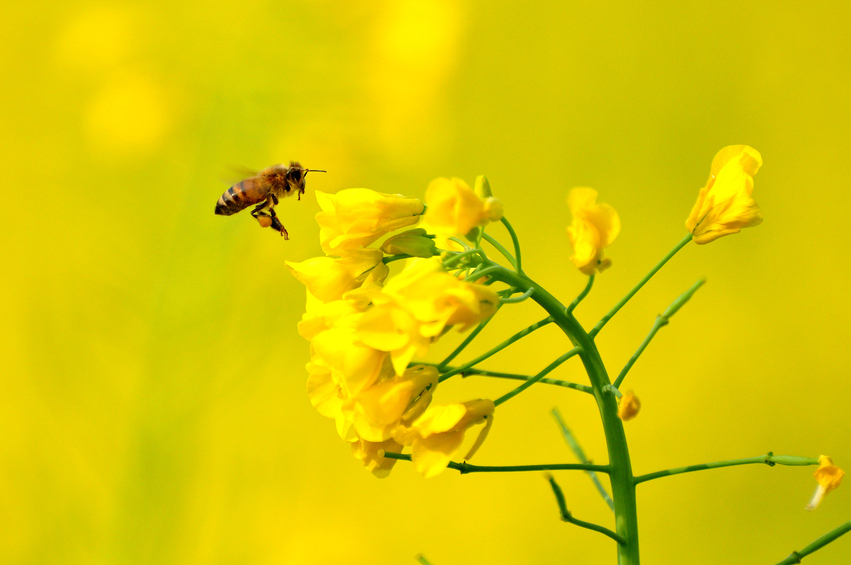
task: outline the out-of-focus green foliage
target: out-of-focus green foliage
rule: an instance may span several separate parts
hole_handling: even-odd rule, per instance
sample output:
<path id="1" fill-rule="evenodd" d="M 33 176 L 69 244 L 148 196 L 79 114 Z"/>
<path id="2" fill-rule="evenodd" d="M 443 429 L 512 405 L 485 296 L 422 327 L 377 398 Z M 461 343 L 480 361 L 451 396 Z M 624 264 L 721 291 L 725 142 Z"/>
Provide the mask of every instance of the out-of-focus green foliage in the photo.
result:
<path id="1" fill-rule="evenodd" d="M 851 429 L 847 422 L 851 324 L 847 157 L 851 150 L 851 8 L 840 2 L 741 3 L 383 2 L 93 3 L 11 1 L 0 6 L 0 170 L 5 178 L 0 281 L 0 551 L 4 563 L 243 563 L 334 564 L 411 563 L 420 551 L 433 563 L 614 563 L 612 541 L 560 522 L 551 491 L 541 475 L 442 476 L 424 481 L 403 461 L 383 482 L 360 469 L 327 421 L 310 408 L 305 392 L 307 344 L 295 333 L 305 296 L 283 264 L 320 254 L 313 193 L 359 186 L 420 197 L 433 177 L 486 175 L 524 243 L 523 269 L 568 303 L 586 284 L 569 261 L 567 190 L 590 185 L 620 213 L 623 229 L 605 255 L 614 261 L 576 312 L 589 327 L 685 234 L 684 223 L 717 150 L 732 143 L 753 145 L 766 159 L 753 193 L 765 216 L 763 226 L 703 247 L 689 246 L 608 324 L 597 340 L 615 375 L 663 308 L 703 275 L 709 283 L 654 341 L 630 373 L 629 384 L 643 400 L 642 414 L 626 427 L 636 473 L 767 452 L 831 456 L 840 467 L 851 467 Z M 811 469 L 752 466 L 674 477 L 638 487 L 642 553 L 646 563 L 774 562 L 848 519 L 848 490 L 837 489 L 814 514 L 803 510 L 814 486 Z M 594 402 L 573 391 L 538 386 L 500 410 L 477 464 L 573 462 L 548 411 L 557 405 L 591 460 L 606 461 Z M 259 228 L 247 213 L 224 219 L 212 213 L 232 166 L 260 168 L 292 159 L 329 173 L 308 177 L 308 194 L 278 207 L 291 241 Z M 536 372 L 568 348 L 552 327 L 494 360 L 503 371 Z M 582 473 L 557 475 L 572 513 L 610 526 L 611 513 Z M 495 343 L 541 316 L 530 302 L 491 323 L 482 337 Z M 459 400 L 501 394 L 515 385 L 469 378 L 446 387 Z M 851 559 L 851 542 L 841 539 L 806 562 L 837 563 Z M 570 362 L 557 371 L 567 379 L 583 376 Z"/>

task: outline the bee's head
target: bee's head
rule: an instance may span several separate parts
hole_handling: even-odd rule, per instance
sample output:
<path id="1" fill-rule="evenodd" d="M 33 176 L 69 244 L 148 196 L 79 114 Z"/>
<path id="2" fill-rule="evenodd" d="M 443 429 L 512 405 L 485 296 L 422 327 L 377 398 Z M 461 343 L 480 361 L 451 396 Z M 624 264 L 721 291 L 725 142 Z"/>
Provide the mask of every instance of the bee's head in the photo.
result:
<path id="1" fill-rule="evenodd" d="M 298 190 L 304 194 L 305 188 L 305 177 L 307 173 L 311 171 L 318 172 L 327 172 L 323 170 L 309 169 L 304 168 L 297 162 L 291 161 L 287 171 L 286 177 L 289 184 L 293 190 Z"/>

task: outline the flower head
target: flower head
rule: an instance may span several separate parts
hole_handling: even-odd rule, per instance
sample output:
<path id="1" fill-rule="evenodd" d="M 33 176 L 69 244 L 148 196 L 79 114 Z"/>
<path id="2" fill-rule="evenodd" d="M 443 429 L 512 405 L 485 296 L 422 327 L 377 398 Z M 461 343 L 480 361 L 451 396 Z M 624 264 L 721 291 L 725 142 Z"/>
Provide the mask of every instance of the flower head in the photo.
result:
<path id="1" fill-rule="evenodd" d="M 381 442 L 391 438 L 395 427 L 399 425 L 406 415 L 410 420 L 422 413 L 431 401 L 433 389 L 437 386 L 438 375 L 437 368 L 419 365 L 408 369 L 400 376 L 395 375 L 391 369 L 388 378 L 367 388 L 348 402 L 344 409 L 351 409 L 353 426 L 360 437 L 368 441 Z"/>
<path id="2" fill-rule="evenodd" d="M 286 261 L 287 266 L 295 277 L 306 286 L 311 295 L 324 302 L 331 302 L 341 299 L 343 294 L 359 287 L 366 282 L 383 282 L 390 270 L 382 261 L 384 255 L 380 249 L 352 249 L 343 251 L 341 258 L 327 257 L 317 257 L 298 263 Z"/>
<path id="3" fill-rule="evenodd" d="M 623 421 L 628 421 L 636 417 L 641 407 L 640 401 L 633 391 L 627 391 L 622 397 L 618 405 L 618 417 Z"/>
<path id="4" fill-rule="evenodd" d="M 609 204 L 596 204 L 598 192 L 590 188 L 575 188 L 568 195 L 568 202 L 573 218 L 572 224 L 567 230 L 574 247 L 574 255 L 570 258 L 578 269 L 586 275 L 592 275 L 596 272 L 601 272 L 611 265 L 611 259 L 603 259 L 603 249 L 611 244 L 617 236 L 621 226 L 618 214 Z"/>
<path id="5" fill-rule="evenodd" d="M 834 465 L 830 457 L 822 455 L 818 458 L 819 466 L 814 475 L 818 483 L 815 493 L 806 507 L 807 510 L 814 510 L 820 503 L 825 495 L 839 486 L 845 473 L 841 469 Z"/>
<path id="6" fill-rule="evenodd" d="M 426 477 L 434 476 L 442 472 L 448 465 L 453 456 L 461 449 L 466 431 L 474 426 L 484 424 L 473 445 L 464 458 L 469 460 L 475 453 L 484 441 L 492 425 L 495 406 L 491 400 L 474 400 L 463 403 L 432 407 L 425 411 L 411 426 L 407 433 L 396 439 L 404 443 L 412 438 L 412 459 L 415 469 Z"/>
<path id="7" fill-rule="evenodd" d="M 453 178 L 438 178 L 431 182 L 426 191 L 425 200 L 427 208 L 424 218 L 436 235 L 443 237 L 464 236 L 477 226 L 482 226 L 492 221 L 499 221 L 503 215 L 503 208 L 499 200 L 491 196 L 481 198 L 463 179 Z"/>
<path id="8" fill-rule="evenodd" d="M 694 236 L 694 241 L 699 244 L 705 244 L 725 235 L 737 233 L 743 228 L 756 226 L 762 222 L 761 211 L 751 196 L 753 189 L 753 177 L 761 166 L 763 161 L 759 151 L 745 145 L 727 146 L 716 154 L 711 166 L 710 176 L 706 184 L 700 191 L 696 202 L 686 222 L 686 227 Z"/>
<path id="9" fill-rule="evenodd" d="M 315 216 L 320 228 L 320 243 L 325 254 L 339 254 L 344 250 L 367 246 L 388 232 L 417 223 L 424 209 L 423 203 L 416 198 L 399 195 L 392 195 L 361 188 L 344 189 L 334 195 L 316 191 L 317 200 L 322 210 Z"/>

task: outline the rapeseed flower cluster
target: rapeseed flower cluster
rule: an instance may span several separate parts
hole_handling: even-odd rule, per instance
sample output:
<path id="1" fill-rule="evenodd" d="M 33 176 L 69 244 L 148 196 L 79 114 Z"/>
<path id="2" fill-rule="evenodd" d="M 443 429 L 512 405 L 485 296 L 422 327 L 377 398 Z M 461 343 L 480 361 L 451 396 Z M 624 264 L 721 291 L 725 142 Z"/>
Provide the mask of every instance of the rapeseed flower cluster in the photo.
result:
<path id="1" fill-rule="evenodd" d="M 286 262 L 292 273 L 307 289 L 306 311 L 299 325 L 299 333 L 311 343 L 311 360 L 307 365 L 309 399 L 321 415 L 334 419 L 339 436 L 350 444 L 353 454 L 377 477 L 387 477 L 396 460 L 383 456 L 388 452 L 400 453 L 409 446 L 415 469 L 427 477 L 439 474 L 460 450 L 467 430 L 480 425 L 481 432 L 466 457 L 471 457 L 491 427 L 495 403 L 480 399 L 448 405 L 431 405 L 439 377 L 436 367 L 411 363 L 427 354 L 430 345 L 453 328 L 463 331 L 495 314 L 500 297 L 488 287 L 464 281 L 444 267 L 432 233 L 417 227 L 389 237 L 377 248 L 367 247 L 392 232 L 416 224 L 425 215 L 429 226 L 441 226 L 440 235 L 445 238 L 464 235 L 471 229 L 496 218 L 497 200 L 479 198 L 462 180 L 439 179 L 430 185 L 425 204 L 416 198 L 378 193 L 367 189 L 347 189 L 334 194 L 316 193 L 322 211 L 317 214 L 321 246 L 326 255 L 298 263 Z M 387 261 L 409 257 L 403 270 L 391 278 Z"/>

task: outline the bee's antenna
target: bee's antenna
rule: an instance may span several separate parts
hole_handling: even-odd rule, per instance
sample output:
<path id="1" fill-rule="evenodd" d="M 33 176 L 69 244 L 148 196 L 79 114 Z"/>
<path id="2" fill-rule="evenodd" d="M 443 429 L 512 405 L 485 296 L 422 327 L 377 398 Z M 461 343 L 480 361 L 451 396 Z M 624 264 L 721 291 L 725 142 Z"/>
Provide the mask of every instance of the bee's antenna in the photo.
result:
<path id="1" fill-rule="evenodd" d="M 305 169 L 305 177 L 308 172 L 322 172 L 324 173 L 328 171 L 324 170 L 310 169 Z"/>

